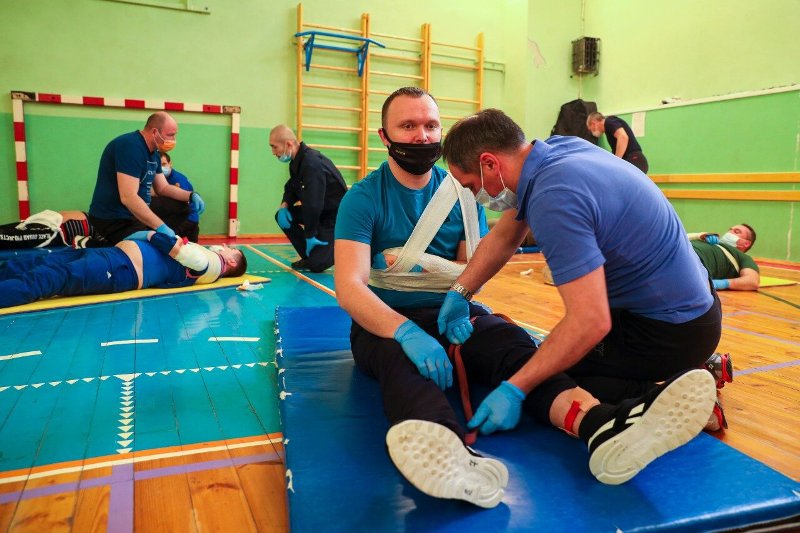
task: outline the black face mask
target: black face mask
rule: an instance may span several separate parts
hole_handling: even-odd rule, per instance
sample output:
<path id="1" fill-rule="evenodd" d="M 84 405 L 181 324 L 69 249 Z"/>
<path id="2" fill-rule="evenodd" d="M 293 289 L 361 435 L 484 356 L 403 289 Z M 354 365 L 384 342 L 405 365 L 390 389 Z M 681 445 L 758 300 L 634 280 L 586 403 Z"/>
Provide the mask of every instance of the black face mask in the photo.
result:
<path id="1" fill-rule="evenodd" d="M 401 168 L 407 172 L 414 175 L 422 175 L 431 170 L 435 163 L 441 157 L 441 143 L 439 142 L 425 144 L 411 143 L 398 143 L 391 141 L 384 129 L 384 136 L 389 143 L 388 152 Z"/>

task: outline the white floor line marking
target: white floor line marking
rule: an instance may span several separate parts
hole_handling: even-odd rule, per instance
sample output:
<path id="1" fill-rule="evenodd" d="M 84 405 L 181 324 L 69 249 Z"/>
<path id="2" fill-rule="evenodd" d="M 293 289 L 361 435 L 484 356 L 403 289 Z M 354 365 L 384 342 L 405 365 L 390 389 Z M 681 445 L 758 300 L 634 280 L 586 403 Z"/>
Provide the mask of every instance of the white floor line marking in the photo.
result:
<path id="1" fill-rule="evenodd" d="M 132 339 L 128 340 L 124 340 L 105 342 L 100 343 L 101 348 L 102 347 L 119 345 L 142 344 L 158 343 L 160 341 L 157 339 Z"/>
<path id="2" fill-rule="evenodd" d="M 73 385 L 79 382 L 84 382 L 89 383 L 97 379 L 104 381 L 110 377 L 114 377 L 124 382 L 130 383 L 141 376 L 150 377 L 155 377 L 160 375 L 167 376 L 172 373 L 183 374 L 188 370 L 193 373 L 197 373 L 201 371 L 210 372 L 217 370 L 223 371 L 230 367 L 238 370 L 243 366 L 253 368 L 257 365 L 263 367 L 270 365 L 278 365 L 273 361 L 262 362 L 240 363 L 229 365 L 213 366 L 200 368 L 178 369 L 162 371 L 142 372 L 131 374 L 120 374 L 111 376 L 89 377 L 70 379 L 59 381 L 49 382 L 48 384 L 54 387 L 62 384 Z M 16 390 L 22 390 L 30 386 L 38 389 L 46 383 L 42 383 L 0 386 L 0 393 L 12 388 Z"/>
<path id="3" fill-rule="evenodd" d="M 132 464 L 175 457 L 194 455 L 209 452 L 219 451 L 274 444 L 282 442 L 283 436 L 269 439 L 265 439 L 256 441 L 229 445 L 222 445 L 189 450 L 184 450 L 144 456 L 140 456 L 116 460 L 112 460 L 91 464 L 68 467 L 26 475 L 22 475 L 5 478 L 0 478 L 0 485 L 24 481 L 31 479 L 39 479 L 47 477 L 92 470 L 126 464 Z"/>
<path id="4" fill-rule="evenodd" d="M 211 342 L 217 341 L 221 342 L 226 341 L 255 342 L 257 342 L 261 339 L 258 337 L 209 337 L 208 341 Z"/>
<path id="5" fill-rule="evenodd" d="M 250 245 L 248 243 L 245 247 L 276 265 L 286 271 L 296 276 L 333 297 L 337 294 L 332 290 L 319 283 L 297 271 L 288 266 L 283 264 Z"/>
<path id="6" fill-rule="evenodd" d="M 0 361 L 4 360 L 8 360 L 26 357 L 37 355 L 42 355 L 42 351 L 35 350 L 34 351 L 22 352 L 8 355 L 0 356 Z"/>
<path id="7" fill-rule="evenodd" d="M 120 448 L 116 449 L 116 453 L 123 454 L 132 451 L 134 439 L 133 434 L 133 430 L 135 423 L 133 419 L 134 415 L 134 384 L 133 380 L 121 380 L 119 417 L 122 417 L 118 420 L 119 428 L 124 428 L 122 433 L 117 433 L 117 437 L 121 439 L 116 441 Z"/>

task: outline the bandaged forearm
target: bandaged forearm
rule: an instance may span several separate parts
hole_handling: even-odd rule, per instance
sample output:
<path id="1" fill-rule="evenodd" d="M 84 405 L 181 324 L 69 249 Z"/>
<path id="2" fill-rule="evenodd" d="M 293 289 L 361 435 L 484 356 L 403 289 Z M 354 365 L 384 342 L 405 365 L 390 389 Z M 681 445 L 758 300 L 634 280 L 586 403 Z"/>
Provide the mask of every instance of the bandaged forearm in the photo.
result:
<path id="1" fill-rule="evenodd" d="M 703 237 L 704 233 L 696 232 L 692 233 L 687 233 L 687 236 L 689 241 L 698 240 L 702 240 L 702 235 Z"/>
<path id="2" fill-rule="evenodd" d="M 203 272 L 208 268 L 209 260 L 208 250 L 201 246 L 193 243 L 185 243 L 179 250 L 174 259 L 184 266 L 196 272 Z"/>

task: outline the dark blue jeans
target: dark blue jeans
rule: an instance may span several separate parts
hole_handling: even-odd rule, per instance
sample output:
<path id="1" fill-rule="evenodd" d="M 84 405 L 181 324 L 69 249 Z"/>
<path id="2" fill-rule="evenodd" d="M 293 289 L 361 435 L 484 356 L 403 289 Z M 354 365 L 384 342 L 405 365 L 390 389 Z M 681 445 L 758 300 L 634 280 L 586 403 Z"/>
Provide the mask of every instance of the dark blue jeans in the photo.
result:
<path id="1" fill-rule="evenodd" d="M 117 247 L 110 248 L 78 249 L 62 249 L 52 253 L 29 255 L 9 260 L 0 269 L 0 307 L 7 307 L 29 303 L 44 298 L 57 295 L 63 296 L 113 293 L 136 289 L 138 285 L 138 279 L 133 265 L 127 255 Z"/>

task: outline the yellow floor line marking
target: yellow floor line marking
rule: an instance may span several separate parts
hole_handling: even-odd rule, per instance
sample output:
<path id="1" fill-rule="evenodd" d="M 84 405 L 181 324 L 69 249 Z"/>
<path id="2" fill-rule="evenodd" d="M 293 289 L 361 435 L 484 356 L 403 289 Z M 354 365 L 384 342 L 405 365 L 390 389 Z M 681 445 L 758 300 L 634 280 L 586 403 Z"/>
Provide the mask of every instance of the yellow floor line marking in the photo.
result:
<path id="1" fill-rule="evenodd" d="M 336 293 L 332 290 L 299 272 L 267 255 L 249 244 L 244 247 L 261 256 L 286 271 L 307 282 L 317 288 L 325 292 L 331 296 L 336 297 Z"/>

